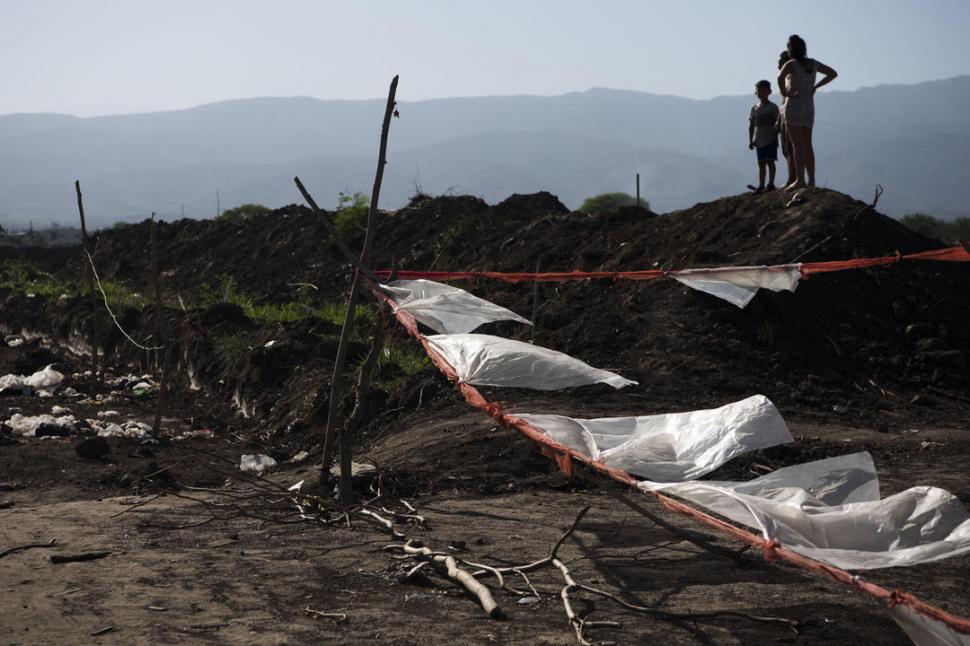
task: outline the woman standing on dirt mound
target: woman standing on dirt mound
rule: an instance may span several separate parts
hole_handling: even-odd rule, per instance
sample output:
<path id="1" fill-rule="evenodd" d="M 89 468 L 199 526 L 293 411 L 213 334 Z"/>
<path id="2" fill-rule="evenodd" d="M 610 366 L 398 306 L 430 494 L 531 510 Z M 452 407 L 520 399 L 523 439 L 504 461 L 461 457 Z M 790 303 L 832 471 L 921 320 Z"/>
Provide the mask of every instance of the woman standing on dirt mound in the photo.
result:
<path id="1" fill-rule="evenodd" d="M 817 89 L 829 83 L 837 77 L 836 70 L 808 57 L 806 42 L 799 35 L 791 35 L 786 46 L 791 59 L 781 67 L 778 79 L 779 92 L 785 98 L 782 116 L 785 128 L 791 143 L 795 174 L 794 179 L 784 186 L 783 191 L 815 186 L 815 159 L 812 141 L 812 131 L 814 123 L 814 95 Z M 825 76 L 822 80 L 816 83 L 816 78 L 819 71 Z M 805 178 L 807 173 L 807 185 Z"/>

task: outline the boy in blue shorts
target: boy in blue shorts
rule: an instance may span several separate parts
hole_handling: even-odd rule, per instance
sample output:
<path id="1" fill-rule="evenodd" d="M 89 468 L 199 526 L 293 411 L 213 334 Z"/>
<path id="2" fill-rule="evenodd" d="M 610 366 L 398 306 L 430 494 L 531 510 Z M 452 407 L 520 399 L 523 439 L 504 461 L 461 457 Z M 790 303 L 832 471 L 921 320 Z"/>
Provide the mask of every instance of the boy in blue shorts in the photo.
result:
<path id="1" fill-rule="evenodd" d="M 768 99 L 771 93 L 771 83 L 766 80 L 761 80 L 756 83 L 755 93 L 760 102 L 751 108 L 749 119 L 749 149 L 756 149 L 759 171 L 759 184 L 757 188 L 751 187 L 755 193 L 775 190 L 775 180 L 778 143 L 778 131 L 779 107 Z M 768 174 L 768 183 L 766 188 L 765 183 L 766 169 Z"/>

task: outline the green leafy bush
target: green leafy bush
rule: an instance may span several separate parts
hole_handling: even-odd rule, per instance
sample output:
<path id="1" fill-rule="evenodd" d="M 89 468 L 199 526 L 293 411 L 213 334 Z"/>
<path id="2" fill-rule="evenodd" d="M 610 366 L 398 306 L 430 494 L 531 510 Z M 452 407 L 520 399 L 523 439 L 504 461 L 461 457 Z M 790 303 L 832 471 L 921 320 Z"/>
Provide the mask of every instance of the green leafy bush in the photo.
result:
<path id="1" fill-rule="evenodd" d="M 337 207 L 334 214 L 334 225 L 338 235 L 342 240 L 359 240 L 365 235 L 369 208 L 369 198 L 360 192 L 352 194 L 340 192 Z"/>
<path id="2" fill-rule="evenodd" d="M 247 203 L 224 211 L 215 219 L 237 223 L 253 219 L 254 218 L 265 215 L 271 212 L 269 208 L 260 204 Z"/>
<path id="3" fill-rule="evenodd" d="M 930 215 L 919 213 L 913 213 L 900 218 L 901 223 L 912 230 L 927 237 L 939 240 L 949 244 L 958 244 L 962 240 L 970 240 L 970 217 L 963 217 L 950 221 L 945 221 Z"/>

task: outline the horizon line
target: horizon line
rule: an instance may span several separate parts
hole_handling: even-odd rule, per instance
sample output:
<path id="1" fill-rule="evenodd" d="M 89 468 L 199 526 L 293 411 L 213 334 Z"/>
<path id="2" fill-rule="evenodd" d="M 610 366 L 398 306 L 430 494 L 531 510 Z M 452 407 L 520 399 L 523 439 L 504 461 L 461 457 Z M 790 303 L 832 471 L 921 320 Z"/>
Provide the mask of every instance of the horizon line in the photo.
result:
<path id="1" fill-rule="evenodd" d="M 218 105 L 245 101 L 306 99 L 326 103 L 362 103 L 387 100 L 383 97 L 364 98 L 358 99 L 324 98 L 308 95 L 257 95 L 255 96 L 229 98 L 214 100 L 183 107 L 124 112 L 113 112 L 83 116 L 67 112 L 47 111 L 26 112 L 22 111 L 0 114 L 0 118 L 20 116 L 37 116 L 41 115 L 69 117 L 80 120 L 149 115 L 188 111 Z M 672 98 L 701 103 L 727 98 L 734 98 L 748 96 L 744 94 L 726 94 L 716 95 L 706 98 L 695 98 L 666 93 L 661 93 L 630 89 L 601 86 L 594 86 L 581 90 L 574 90 L 552 94 L 534 94 L 526 93 L 463 95 L 424 98 L 411 101 L 399 100 L 400 105 L 410 105 L 440 101 L 512 98 L 526 98 L 549 99 L 600 91 L 638 94 L 661 98 Z M 957 80 L 970 77 L 969 73 L 943 78 L 931 79 L 910 83 L 882 83 L 859 87 L 849 90 L 831 90 L 826 93 L 832 94 L 848 94 L 866 90 L 889 87 L 909 87 Z"/>

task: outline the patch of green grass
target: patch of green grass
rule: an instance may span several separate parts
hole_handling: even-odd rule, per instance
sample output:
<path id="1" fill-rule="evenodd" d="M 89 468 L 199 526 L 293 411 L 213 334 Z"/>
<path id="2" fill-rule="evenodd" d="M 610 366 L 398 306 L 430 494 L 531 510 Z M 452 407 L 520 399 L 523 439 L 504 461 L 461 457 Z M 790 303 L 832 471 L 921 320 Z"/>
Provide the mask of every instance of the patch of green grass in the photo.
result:
<path id="1" fill-rule="evenodd" d="M 296 300 L 279 303 L 259 302 L 252 296 L 242 291 L 231 277 L 224 277 L 218 287 L 207 286 L 202 288 L 201 306 L 205 308 L 217 303 L 230 303 L 239 306 L 249 318 L 261 323 L 292 322 L 314 317 L 329 321 L 342 327 L 346 310 L 346 303 L 334 301 L 317 302 L 314 297 L 316 292 L 309 288 L 300 288 Z M 358 304 L 355 310 L 356 322 L 362 327 L 372 327 L 377 321 L 377 312 L 374 306 L 366 304 Z"/>
<path id="2" fill-rule="evenodd" d="M 409 340 L 403 342 L 392 339 L 385 341 L 379 360 L 380 367 L 393 366 L 398 370 L 387 371 L 393 373 L 397 373 L 395 377 L 388 379 L 380 379 L 378 383 L 383 388 L 390 390 L 398 386 L 405 379 L 419 373 L 430 365 L 430 360 L 420 345 Z"/>
<path id="3" fill-rule="evenodd" d="M 19 260 L 6 260 L 0 266 L 0 287 L 24 294 L 30 294 L 47 298 L 56 299 L 65 294 L 70 296 L 77 293 L 77 287 L 72 283 L 61 280 L 46 272 L 41 271 L 27 263 Z"/>
<path id="4" fill-rule="evenodd" d="M 344 322 L 347 308 L 346 302 L 329 301 L 323 303 L 320 307 L 315 310 L 316 315 L 323 319 L 331 322 L 338 326 L 342 326 Z M 357 304 L 355 308 L 355 322 L 360 326 L 372 326 L 376 323 L 377 317 L 377 312 L 374 306 L 367 304 Z"/>
<path id="5" fill-rule="evenodd" d="M 102 281 L 101 286 L 112 310 L 117 311 L 129 307 L 141 310 L 149 303 L 143 295 L 132 291 L 122 283 L 114 281 Z"/>
<path id="6" fill-rule="evenodd" d="M 245 335 L 239 334 L 235 334 L 216 337 L 213 342 L 215 354 L 220 362 L 227 372 L 237 372 L 243 370 L 247 363 L 249 354 L 252 350 L 249 340 Z"/>

